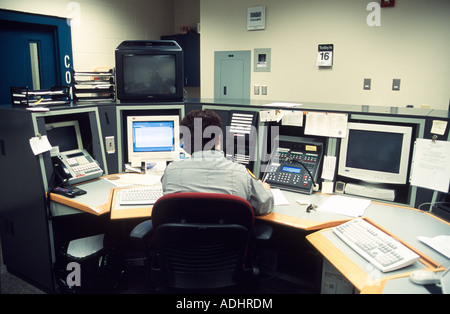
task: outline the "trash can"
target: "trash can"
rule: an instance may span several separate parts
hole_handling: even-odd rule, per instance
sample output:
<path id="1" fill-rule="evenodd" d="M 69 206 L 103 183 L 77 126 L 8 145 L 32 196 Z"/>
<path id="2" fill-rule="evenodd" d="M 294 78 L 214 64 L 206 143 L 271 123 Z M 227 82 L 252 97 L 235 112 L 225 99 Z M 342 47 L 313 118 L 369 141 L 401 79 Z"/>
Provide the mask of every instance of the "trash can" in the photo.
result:
<path id="1" fill-rule="evenodd" d="M 62 293 L 79 293 L 83 294 L 98 293 L 111 293 L 118 283 L 120 275 L 119 258 L 113 246 L 106 245 L 105 234 L 100 234 L 72 240 L 61 248 L 55 267 L 56 280 Z"/>

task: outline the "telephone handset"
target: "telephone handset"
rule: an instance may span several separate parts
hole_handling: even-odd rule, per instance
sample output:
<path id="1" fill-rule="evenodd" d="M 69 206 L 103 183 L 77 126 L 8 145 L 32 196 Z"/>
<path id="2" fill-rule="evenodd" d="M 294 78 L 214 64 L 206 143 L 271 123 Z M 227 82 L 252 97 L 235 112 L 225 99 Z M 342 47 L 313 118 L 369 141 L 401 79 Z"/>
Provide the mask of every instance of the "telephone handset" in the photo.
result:
<path id="1" fill-rule="evenodd" d="M 52 157 L 53 162 L 56 170 L 62 178 L 67 179 L 68 183 L 72 184 L 97 178 L 103 175 L 103 171 L 94 159 L 90 155 L 86 150 L 82 149 L 83 150 L 72 151 L 68 153 L 59 153 Z"/>
<path id="2" fill-rule="evenodd" d="M 279 136 L 279 147 L 272 153 L 271 159 L 266 169 L 264 180 L 272 186 L 304 193 L 311 194 L 318 178 L 319 168 L 321 164 L 323 156 L 323 144 L 312 139 L 292 137 L 293 136 Z"/>

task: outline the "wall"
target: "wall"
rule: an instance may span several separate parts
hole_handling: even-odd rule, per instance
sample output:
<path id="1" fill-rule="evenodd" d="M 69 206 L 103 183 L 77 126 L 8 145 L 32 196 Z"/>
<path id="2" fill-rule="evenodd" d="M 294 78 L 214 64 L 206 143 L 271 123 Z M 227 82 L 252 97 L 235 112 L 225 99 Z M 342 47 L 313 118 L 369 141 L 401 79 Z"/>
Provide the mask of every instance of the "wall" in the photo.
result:
<path id="1" fill-rule="evenodd" d="M 180 33 L 180 28 L 183 26 L 187 26 L 191 28 L 197 28 L 197 25 L 200 21 L 200 0 L 174 0 L 174 28 L 173 33 L 176 34 Z"/>
<path id="2" fill-rule="evenodd" d="M 450 50 L 449 32 L 450 26 L 450 0 L 397 0 L 394 8 L 380 8 L 381 26 L 369 26 L 367 22 L 369 0 L 276 0 L 200 0 L 201 22 L 201 97 L 214 98 L 214 51 L 239 50 L 252 50 L 256 48 L 271 48 L 271 73 L 252 72 L 251 84 L 268 85 L 268 96 L 251 95 L 251 99 L 303 102 L 315 102 L 404 107 L 409 104 L 417 107 L 428 106 L 432 108 L 448 110 L 450 83 L 450 60 L 447 55 Z M 258 5 L 266 5 L 266 29 L 261 31 L 246 31 L 246 8 Z M 330 69 L 319 69 L 316 64 L 318 44 L 334 44 L 334 66 Z M 363 78 L 372 78 L 372 90 L 363 90 Z M 401 79 L 400 91 L 392 91 L 392 81 L 395 77 Z"/>
<path id="3" fill-rule="evenodd" d="M 0 0 L 0 8 L 31 13 L 71 18 L 72 24 L 72 39 L 74 68 L 79 71 L 89 71 L 101 67 L 115 67 L 114 52 L 115 48 L 124 40 L 141 39 L 153 40 L 160 39 L 161 35 L 173 34 L 174 24 L 174 0 L 81 0 L 77 1 L 57 0 L 42 0 L 38 1 L 32 0 Z"/>

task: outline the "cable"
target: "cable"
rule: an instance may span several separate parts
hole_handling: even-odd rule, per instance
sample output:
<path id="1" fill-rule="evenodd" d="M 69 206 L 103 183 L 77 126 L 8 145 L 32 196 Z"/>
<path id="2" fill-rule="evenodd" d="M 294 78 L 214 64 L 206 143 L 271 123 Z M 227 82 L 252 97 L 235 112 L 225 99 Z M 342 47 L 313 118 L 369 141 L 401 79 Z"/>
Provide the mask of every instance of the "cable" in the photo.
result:
<path id="1" fill-rule="evenodd" d="M 445 204 L 450 204 L 450 202 L 427 202 L 420 204 L 418 207 L 419 210 L 421 210 L 421 207 L 427 205 Z M 432 206 L 429 206 L 431 207 L 427 210 L 430 211 L 431 211 Z"/>

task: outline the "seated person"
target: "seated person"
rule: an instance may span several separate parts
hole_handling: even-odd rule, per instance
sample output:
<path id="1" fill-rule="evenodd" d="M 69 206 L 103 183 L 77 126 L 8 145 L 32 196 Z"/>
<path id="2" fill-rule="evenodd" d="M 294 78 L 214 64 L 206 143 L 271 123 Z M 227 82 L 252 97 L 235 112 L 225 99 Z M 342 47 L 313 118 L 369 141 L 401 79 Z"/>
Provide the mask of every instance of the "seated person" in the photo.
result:
<path id="1" fill-rule="evenodd" d="M 212 139 L 204 137 L 205 129 L 220 130 L 219 134 L 221 134 L 221 122 L 220 118 L 213 110 L 195 110 L 188 113 L 182 121 L 180 127 L 190 134 L 190 143 L 184 143 L 191 147 L 187 149 L 192 154 L 191 158 L 175 161 L 168 165 L 162 178 L 162 183 L 164 194 L 182 192 L 205 192 L 230 194 L 235 195 L 247 200 L 252 205 L 255 215 L 263 215 L 269 213 L 273 209 L 274 199 L 268 184 L 260 181 L 243 165 L 231 161 L 225 158 L 223 153 L 220 149 L 220 145 L 221 137 L 217 135 Z M 202 132 L 200 137 L 198 132 Z"/>

